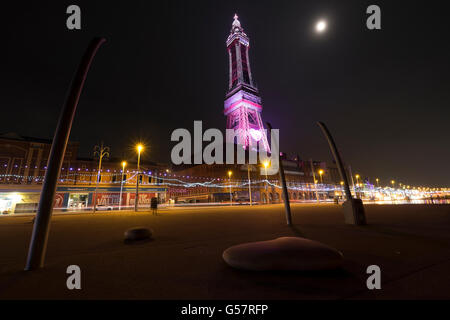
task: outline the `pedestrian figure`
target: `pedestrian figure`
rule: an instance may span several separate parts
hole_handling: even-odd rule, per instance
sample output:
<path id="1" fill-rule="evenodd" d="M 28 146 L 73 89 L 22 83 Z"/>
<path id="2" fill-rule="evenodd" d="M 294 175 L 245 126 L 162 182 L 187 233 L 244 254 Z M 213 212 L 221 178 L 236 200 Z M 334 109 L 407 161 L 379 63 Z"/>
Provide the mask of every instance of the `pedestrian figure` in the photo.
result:
<path id="1" fill-rule="evenodd" d="M 151 204 L 152 214 L 156 216 L 157 214 L 157 212 L 158 202 L 156 197 L 152 197 L 151 200 Z"/>

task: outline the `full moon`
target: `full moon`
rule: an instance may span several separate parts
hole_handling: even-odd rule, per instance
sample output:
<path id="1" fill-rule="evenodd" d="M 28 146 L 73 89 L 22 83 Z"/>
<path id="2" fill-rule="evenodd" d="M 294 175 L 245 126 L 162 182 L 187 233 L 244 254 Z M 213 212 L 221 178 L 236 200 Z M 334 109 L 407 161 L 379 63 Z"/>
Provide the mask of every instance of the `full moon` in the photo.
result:
<path id="1" fill-rule="evenodd" d="M 325 21 L 323 20 L 321 20 L 317 22 L 316 27 L 316 31 L 320 33 L 321 33 L 326 30 L 327 25 Z"/>

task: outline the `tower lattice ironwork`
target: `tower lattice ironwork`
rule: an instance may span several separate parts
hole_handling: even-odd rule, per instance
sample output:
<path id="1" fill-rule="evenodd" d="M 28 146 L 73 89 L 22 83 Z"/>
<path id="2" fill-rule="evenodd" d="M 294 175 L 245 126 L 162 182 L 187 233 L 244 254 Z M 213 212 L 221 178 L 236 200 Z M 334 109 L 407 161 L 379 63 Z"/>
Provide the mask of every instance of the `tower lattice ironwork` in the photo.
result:
<path id="1" fill-rule="evenodd" d="M 237 15 L 235 14 L 231 30 L 226 42 L 227 48 L 229 55 L 229 85 L 224 104 L 224 113 L 227 117 L 227 129 L 234 129 L 237 134 L 237 141 L 232 141 L 243 145 L 246 149 L 251 148 L 256 150 L 258 147 L 270 152 L 269 146 L 266 133 L 261 117 L 262 108 L 261 99 L 259 92 L 253 80 L 250 67 L 249 54 L 249 39 L 241 25 Z"/>

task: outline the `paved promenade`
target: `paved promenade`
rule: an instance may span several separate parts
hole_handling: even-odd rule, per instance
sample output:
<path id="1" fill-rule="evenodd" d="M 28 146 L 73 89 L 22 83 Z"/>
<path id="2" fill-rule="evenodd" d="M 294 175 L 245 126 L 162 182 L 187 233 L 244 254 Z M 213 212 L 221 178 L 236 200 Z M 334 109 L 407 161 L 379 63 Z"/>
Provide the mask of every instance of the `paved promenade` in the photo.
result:
<path id="1" fill-rule="evenodd" d="M 107 212 L 55 215 L 51 224 L 46 268 L 35 272 L 23 272 L 32 228 L 31 217 L 1 217 L 0 222 L 0 299 L 405 299 L 450 298 L 450 205 L 366 205 L 368 225 L 363 227 L 346 226 L 340 206 L 332 204 L 293 204 L 292 208 L 294 227 L 286 227 L 283 205 L 163 209 L 157 217 L 148 212 Z M 221 258 L 222 252 L 230 246 L 246 242 L 273 239 L 281 236 L 301 236 L 319 241 L 336 248 L 344 254 L 345 261 L 342 269 L 330 272 L 258 272 L 254 273 L 230 269 Z M 123 232 L 133 226 L 151 227 L 155 233 L 155 241 L 131 245 L 123 243 Z M 82 290 L 67 290 L 66 285 L 66 267 L 74 264 L 80 266 L 82 274 Z M 367 290 L 366 285 L 366 267 L 374 264 L 381 267 L 382 290 Z"/>

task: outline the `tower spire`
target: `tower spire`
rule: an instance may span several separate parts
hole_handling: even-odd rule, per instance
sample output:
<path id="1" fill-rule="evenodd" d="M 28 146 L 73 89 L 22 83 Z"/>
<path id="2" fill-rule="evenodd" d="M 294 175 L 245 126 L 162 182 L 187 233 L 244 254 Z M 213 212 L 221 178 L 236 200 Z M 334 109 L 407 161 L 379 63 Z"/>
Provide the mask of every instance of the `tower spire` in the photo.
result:
<path id="1" fill-rule="evenodd" d="M 239 134 L 238 143 L 242 144 L 246 148 L 253 148 L 257 149 L 259 144 L 259 148 L 270 151 L 264 126 L 260 115 L 262 111 L 261 100 L 257 89 L 253 82 L 249 58 L 249 39 L 243 29 L 236 13 L 235 13 L 230 34 L 227 39 L 226 43 L 229 56 L 229 86 L 224 105 L 224 113 L 227 117 L 227 129 L 233 129 Z"/>
<path id="2" fill-rule="evenodd" d="M 240 21 L 238 20 L 238 16 L 235 12 L 234 19 L 234 20 L 232 24 L 231 34 L 238 32 L 243 32 Z"/>

